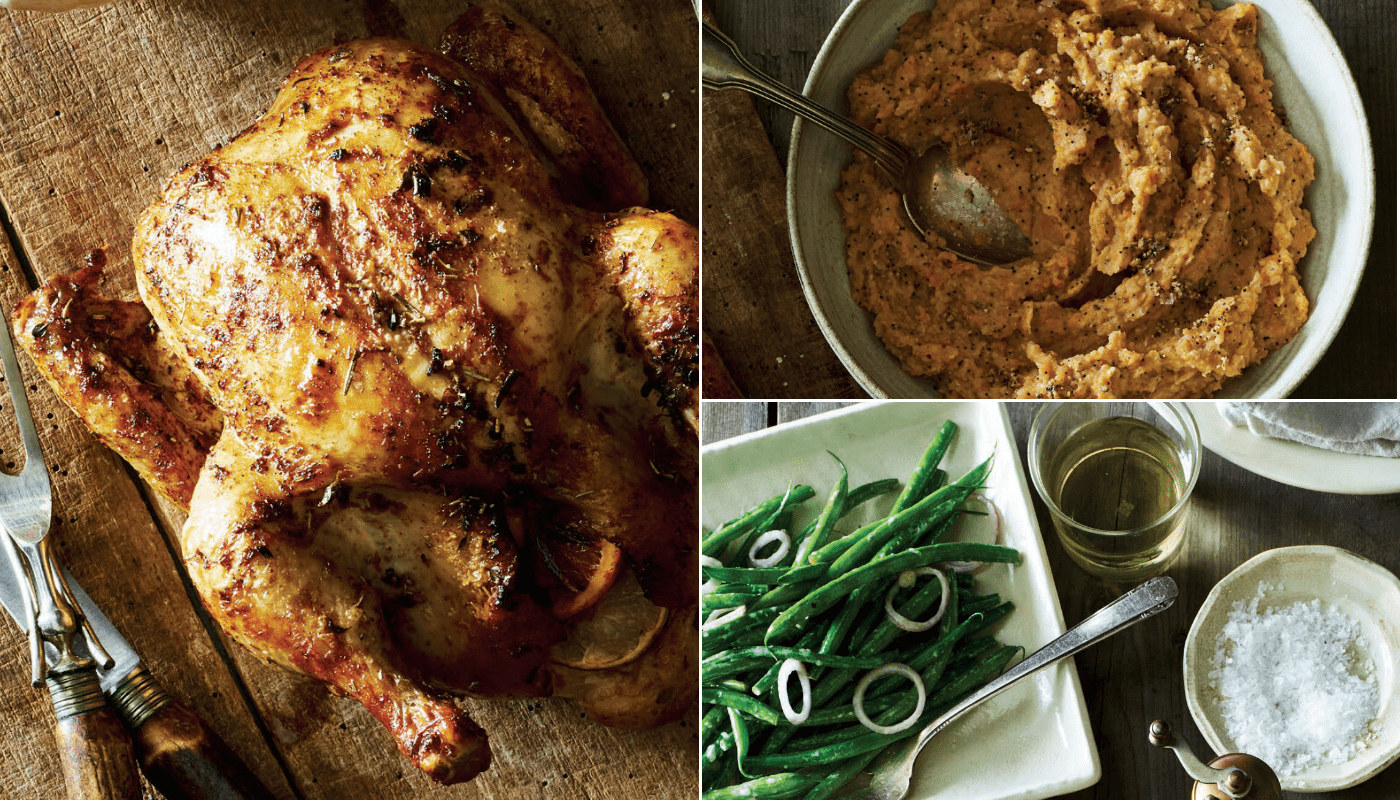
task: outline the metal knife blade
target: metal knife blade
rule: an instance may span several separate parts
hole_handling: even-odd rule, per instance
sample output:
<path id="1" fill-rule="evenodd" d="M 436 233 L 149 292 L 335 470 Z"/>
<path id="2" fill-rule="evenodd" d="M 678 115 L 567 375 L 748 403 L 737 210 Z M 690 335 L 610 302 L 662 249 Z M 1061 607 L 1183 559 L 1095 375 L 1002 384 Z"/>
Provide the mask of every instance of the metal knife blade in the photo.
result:
<path id="1" fill-rule="evenodd" d="M 64 573 L 69 586 L 83 613 L 114 662 L 113 666 L 105 670 L 99 669 L 99 680 L 104 692 L 109 692 L 127 675 L 141 663 L 139 656 L 66 568 Z M 18 575 L 6 564 L 0 564 L 0 602 L 25 634 L 29 632 L 30 624 Z M 52 645 L 44 643 L 50 663 L 59 655 Z M 82 636 L 75 639 L 75 647 L 86 647 Z"/>

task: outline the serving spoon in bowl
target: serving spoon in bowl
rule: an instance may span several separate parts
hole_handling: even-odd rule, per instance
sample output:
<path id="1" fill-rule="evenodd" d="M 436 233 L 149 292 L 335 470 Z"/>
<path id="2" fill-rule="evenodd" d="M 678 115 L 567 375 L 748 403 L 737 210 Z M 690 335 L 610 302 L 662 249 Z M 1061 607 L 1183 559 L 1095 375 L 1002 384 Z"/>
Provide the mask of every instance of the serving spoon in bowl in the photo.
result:
<path id="1" fill-rule="evenodd" d="M 943 238 L 946 249 L 970 261 L 992 266 L 1010 263 L 1032 255 L 1030 241 L 1003 210 L 983 184 L 951 162 L 945 149 L 935 146 L 916 156 L 899 144 L 877 134 L 820 105 L 763 74 L 739 54 L 737 44 L 707 22 L 702 24 L 702 85 L 710 89 L 737 88 L 774 103 L 822 127 L 870 155 L 902 194 L 905 213 L 915 229 L 926 238 L 934 232 Z"/>

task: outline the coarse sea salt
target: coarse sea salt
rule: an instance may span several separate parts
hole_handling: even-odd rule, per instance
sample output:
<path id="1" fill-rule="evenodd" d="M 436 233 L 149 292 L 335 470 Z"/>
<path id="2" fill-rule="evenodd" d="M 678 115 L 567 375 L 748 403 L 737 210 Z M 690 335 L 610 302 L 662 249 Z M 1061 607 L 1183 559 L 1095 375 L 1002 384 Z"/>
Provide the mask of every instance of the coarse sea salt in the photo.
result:
<path id="1" fill-rule="evenodd" d="M 1379 697 L 1374 662 L 1358 655 L 1367 645 L 1357 621 L 1339 609 L 1323 607 L 1319 599 L 1260 610 L 1260 601 L 1273 586 L 1262 583 L 1255 598 L 1235 603 L 1214 649 L 1208 683 L 1221 696 L 1220 709 L 1228 735 L 1238 750 L 1261 758 L 1281 776 L 1292 775 L 1320 765 L 1344 763 L 1364 748 L 1374 736 Z"/>

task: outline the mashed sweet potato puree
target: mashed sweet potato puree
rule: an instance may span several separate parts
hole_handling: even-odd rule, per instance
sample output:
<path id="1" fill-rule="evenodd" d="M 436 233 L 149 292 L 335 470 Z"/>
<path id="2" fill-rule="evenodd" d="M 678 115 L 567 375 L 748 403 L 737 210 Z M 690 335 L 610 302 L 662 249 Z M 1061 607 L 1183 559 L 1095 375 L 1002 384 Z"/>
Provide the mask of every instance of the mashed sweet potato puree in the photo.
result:
<path id="1" fill-rule="evenodd" d="M 1195 0 L 938 0 L 935 10 L 910 17 L 886 57 L 862 71 L 848 90 L 854 119 L 918 152 L 940 144 L 988 186 L 1033 242 L 1035 257 L 1003 267 L 979 268 L 923 239 L 904 219 L 897 192 L 869 158 L 858 154 L 843 172 L 838 194 L 847 230 L 847 259 L 855 300 L 874 314 L 877 333 L 910 374 L 930 377 L 950 397 L 1203 397 L 1292 339 L 1308 316 L 1309 304 L 1298 282 L 1297 264 L 1316 232 L 1301 199 L 1313 176 L 1313 158 L 1280 119 L 1256 42 L 1257 9 L 1245 3 L 1217 11 Z"/>

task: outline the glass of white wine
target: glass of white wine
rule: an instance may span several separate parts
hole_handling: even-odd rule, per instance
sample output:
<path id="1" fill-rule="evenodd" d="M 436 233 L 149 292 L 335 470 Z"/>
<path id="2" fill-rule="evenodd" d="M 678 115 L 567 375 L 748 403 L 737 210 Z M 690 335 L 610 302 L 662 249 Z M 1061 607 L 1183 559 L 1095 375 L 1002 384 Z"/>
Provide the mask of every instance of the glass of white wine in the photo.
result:
<path id="1" fill-rule="evenodd" d="M 1071 559 L 1087 572 L 1113 583 L 1130 583 L 1158 575 L 1167 568 L 1185 540 L 1188 501 L 1200 471 L 1201 449 L 1198 427 L 1184 404 L 1153 401 L 1137 403 L 1063 402 L 1048 404 L 1038 412 L 1031 429 L 1028 447 L 1029 468 L 1036 490 L 1049 508 L 1059 539 Z"/>

